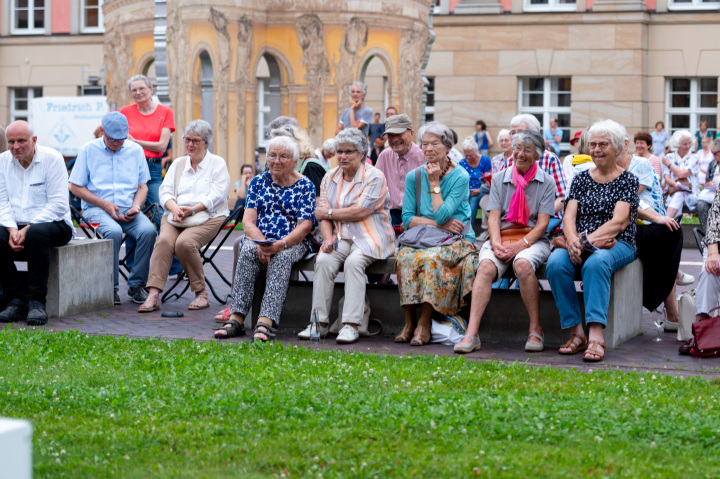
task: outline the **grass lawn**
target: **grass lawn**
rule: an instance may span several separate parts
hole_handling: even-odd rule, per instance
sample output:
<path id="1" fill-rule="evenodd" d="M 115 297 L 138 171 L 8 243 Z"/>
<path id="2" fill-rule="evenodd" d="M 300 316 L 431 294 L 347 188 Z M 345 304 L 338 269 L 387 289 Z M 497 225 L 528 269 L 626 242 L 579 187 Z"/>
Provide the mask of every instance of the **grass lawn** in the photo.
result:
<path id="1" fill-rule="evenodd" d="M 720 458 L 719 382 L 702 379 L 604 371 L 588 373 L 493 363 L 477 363 L 456 357 L 415 356 L 393 357 L 268 345 L 203 343 L 86 336 L 73 332 L 5 330 L 0 333 L 0 415 L 27 419 L 34 423 L 34 477 L 102 478 L 109 477 L 135 478 L 376 477 L 553 477 L 669 477 L 718 477 Z"/>

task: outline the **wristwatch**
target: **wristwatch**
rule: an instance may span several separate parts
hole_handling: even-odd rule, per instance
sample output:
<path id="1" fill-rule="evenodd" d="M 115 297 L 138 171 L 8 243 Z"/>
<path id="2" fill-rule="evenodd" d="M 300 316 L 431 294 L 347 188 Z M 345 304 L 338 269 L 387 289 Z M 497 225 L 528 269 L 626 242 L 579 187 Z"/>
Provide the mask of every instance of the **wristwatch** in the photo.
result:
<path id="1" fill-rule="evenodd" d="M 429 191 L 427 192 L 430 194 L 440 194 L 441 192 L 441 190 L 439 186 L 433 188 Z"/>
<path id="2" fill-rule="evenodd" d="M 329 219 L 332 219 L 332 214 L 333 210 L 331 209 L 328 210 L 328 215 Z"/>

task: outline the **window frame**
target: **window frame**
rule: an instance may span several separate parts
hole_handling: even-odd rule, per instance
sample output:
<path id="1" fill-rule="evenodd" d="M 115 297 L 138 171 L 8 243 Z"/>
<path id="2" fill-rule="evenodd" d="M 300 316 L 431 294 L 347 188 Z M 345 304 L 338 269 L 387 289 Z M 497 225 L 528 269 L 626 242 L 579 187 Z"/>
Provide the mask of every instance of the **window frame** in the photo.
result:
<path id="1" fill-rule="evenodd" d="M 549 0 L 547 5 L 539 4 L 531 4 L 531 0 L 523 0 L 523 12 L 533 13 L 534 12 L 576 12 L 578 4 L 577 0 L 573 3 L 559 3 L 559 0 Z"/>
<path id="2" fill-rule="evenodd" d="M 566 130 L 568 139 L 571 137 L 572 97 L 572 76 L 530 76 L 528 77 L 518 77 L 518 112 L 523 113 L 542 116 L 541 126 L 543 134 L 546 128 L 549 128 L 549 121 L 551 117 L 557 117 L 560 115 L 568 115 L 570 119 L 569 125 L 560 125 L 561 130 Z M 543 103 L 541 107 L 523 105 L 524 85 L 524 81 L 533 78 L 539 78 L 543 79 Z M 570 94 L 570 106 L 552 106 L 552 95 L 559 92 Z M 560 80 L 567 79 L 570 81 L 570 90 L 553 90 L 553 80 Z M 564 133 L 563 140 L 560 144 L 560 151 L 566 151 L 570 149 L 569 140 L 565 141 L 566 136 Z M 559 151 L 555 153 L 560 156 L 561 152 Z"/>
<path id="3" fill-rule="evenodd" d="M 696 10 L 708 11 L 717 11 L 720 6 L 720 1 L 706 2 L 701 1 L 703 0 L 691 0 L 690 3 L 684 2 L 675 2 L 675 0 L 668 0 L 668 11 L 675 11 L 691 10 L 698 11 Z"/>
<path id="4" fill-rule="evenodd" d="M 10 121 L 13 122 L 19 119 L 29 121 L 31 106 L 31 101 L 36 98 L 40 98 L 43 96 L 42 87 L 10 87 Z M 25 110 L 16 109 L 17 93 L 19 89 L 27 89 L 27 97 L 23 97 L 27 99 L 27 109 Z M 39 91 L 39 95 L 35 94 Z"/>
<path id="5" fill-rule="evenodd" d="M 28 28 L 22 28 L 16 27 L 17 13 L 19 7 L 17 6 L 18 0 L 11 0 L 10 5 L 11 15 L 11 26 L 10 31 L 11 35 L 42 35 L 46 33 L 46 28 L 48 25 L 48 14 L 50 13 L 48 7 L 48 0 L 44 0 L 42 9 L 43 13 L 43 26 L 39 28 L 32 26 L 35 22 L 35 4 L 36 0 L 28 0 Z"/>
<path id="6" fill-rule="evenodd" d="M 694 134 L 698 130 L 700 121 L 700 116 L 707 115 L 716 117 L 716 126 L 708 129 L 715 135 L 720 130 L 720 126 L 717 121 L 717 106 L 709 107 L 703 107 L 699 106 L 701 93 L 699 89 L 699 84 L 701 80 L 708 79 L 717 81 L 716 91 L 720 84 L 716 77 L 665 77 L 666 86 L 665 91 L 665 120 L 666 130 L 670 136 L 676 131 L 687 128 L 673 127 L 672 120 L 672 115 L 688 115 L 690 120 L 688 130 Z M 690 80 L 690 107 L 672 107 L 672 81 L 678 79 L 685 79 Z M 708 92 L 713 93 L 717 96 L 719 92 Z"/>
<path id="7" fill-rule="evenodd" d="M 98 0 L 98 26 L 92 27 L 86 26 L 87 14 L 87 0 L 80 0 L 80 29 L 81 33 L 85 33 L 89 34 L 96 33 L 104 33 L 104 19 L 102 9 L 105 0 Z"/>

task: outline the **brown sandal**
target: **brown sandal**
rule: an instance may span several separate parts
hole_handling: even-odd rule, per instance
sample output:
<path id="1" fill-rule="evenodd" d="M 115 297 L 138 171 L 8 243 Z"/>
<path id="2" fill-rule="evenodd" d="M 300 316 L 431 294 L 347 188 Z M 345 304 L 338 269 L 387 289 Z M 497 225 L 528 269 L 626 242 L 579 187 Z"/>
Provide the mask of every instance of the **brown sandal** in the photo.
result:
<path id="1" fill-rule="evenodd" d="M 406 323 L 400 333 L 395 337 L 394 342 L 397 343 L 405 343 L 409 342 L 412 338 L 414 330 L 412 324 Z"/>
<path id="2" fill-rule="evenodd" d="M 604 360 L 605 352 L 606 345 L 602 341 L 590 340 L 587 349 L 583 357 L 586 362 L 600 362 Z"/>
<path id="3" fill-rule="evenodd" d="M 425 345 L 429 343 L 431 338 L 431 333 L 429 328 L 421 326 L 416 326 L 415 333 L 410 343 L 411 346 L 421 346 Z"/>
<path id="4" fill-rule="evenodd" d="M 586 337 L 582 337 L 574 333 L 572 333 L 568 341 L 559 349 L 568 348 L 572 351 L 568 352 L 565 352 L 558 350 L 559 354 L 569 355 L 573 355 L 586 350 L 588 346 L 588 342 Z M 581 342 L 579 345 L 573 341 L 576 338 L 581 340 Z"/>
<path id="5" fill-rule="evenodd" d="M 204 292 L 196 296 L 194 300 L 189 304 L 188 309 L 191 310 L 199 310 L 204 309 L 209 307 L 209 302 L 208 293 Z"/>
<path id="6" fill-rule="evenodd" d="M 153 294 L 149 294 L 142 305 L 138 307 L 138 312 L 142 313 L 146 313 L 156 311 L 154 310 L 159 310 L 159 297 Z"/>

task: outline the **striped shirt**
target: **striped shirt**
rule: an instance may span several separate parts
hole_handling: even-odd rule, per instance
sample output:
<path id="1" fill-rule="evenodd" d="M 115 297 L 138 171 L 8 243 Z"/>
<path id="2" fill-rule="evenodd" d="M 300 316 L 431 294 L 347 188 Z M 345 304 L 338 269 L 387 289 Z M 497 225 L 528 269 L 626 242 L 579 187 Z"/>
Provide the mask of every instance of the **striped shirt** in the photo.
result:
<path id="1" fill-rule="evenodd" d="M 382 172 L 373 166 L 362 163 L 352 180 L 353 184 L 340 203 L 340 196 L 343 180 L 343 170 L 338 166 L 327 173 L 322 181 L 318 207 L 329 209 L 337 209 L 358 206 L 371 210 L 371 214 L 362 220 L 354 222 L 345 222 L 351 239 L 360 249 L 364 255 L 377 259 L 385 259 L 395 253 L 394 236 L 389 217 L 389 196 L 387 182 Z M 339 232 L 342 228 L 341 221 L 333 221 L 334 231 Z"/>

